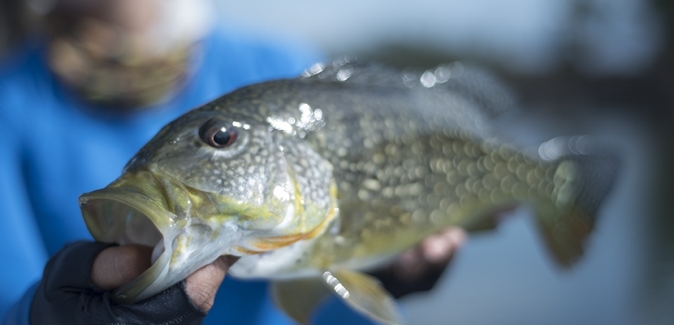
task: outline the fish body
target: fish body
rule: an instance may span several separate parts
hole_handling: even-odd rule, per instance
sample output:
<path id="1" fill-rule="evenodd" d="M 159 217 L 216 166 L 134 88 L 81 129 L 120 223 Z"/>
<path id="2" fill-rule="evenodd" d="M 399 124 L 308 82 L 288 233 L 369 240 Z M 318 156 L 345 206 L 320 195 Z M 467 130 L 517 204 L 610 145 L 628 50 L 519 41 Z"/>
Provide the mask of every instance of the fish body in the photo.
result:
<path id="1" fill-rule="evenodd" d="M 532 155 L 498 137 L 491 121 L 513 111 L 514 103 L 508 91 L 480 70 L 467 69 L 457 64 L 441 66 L 417 76 L 380 66 L 342 61 L 328 66 L 316 66 L 299 78 L 267 82 L 242 88 L 188 113 L 163 128 L 127 165 L 122 176 L 106 188 L 81 196 L 80 203 L 87 226 L 97 240 L 121 243 L 140 243 L 155 247 L 153 266 L 140 277 L 116 292 L 118 302 L 137 301 L 163 290 L 225 253 L 242 257 L 229 269 L 232 276 L 244 278 L 264 278 L 276 280 L 273 291 L 278 305 L 299 322 L 306 322 L 317 301 L 330 289 L 354 309 L 382 323 L 403 323 L 391 298 L 375 280 L 359 271 L 375 268 L 435 232 L 451 226 L 479 229 L 490 223 L 492 213 L 505 207 L 529 202 L 534 206 L 540 228 L 553 256 L 563 265 L 571 265 L 582 253 L 585 240 L 593 228 L 596 211 L 612 185 L 618 166 L 613 157 L 587 154 L 579 137 L 547 143 L 548 148 L 556 144 L 555 157 Z"/>

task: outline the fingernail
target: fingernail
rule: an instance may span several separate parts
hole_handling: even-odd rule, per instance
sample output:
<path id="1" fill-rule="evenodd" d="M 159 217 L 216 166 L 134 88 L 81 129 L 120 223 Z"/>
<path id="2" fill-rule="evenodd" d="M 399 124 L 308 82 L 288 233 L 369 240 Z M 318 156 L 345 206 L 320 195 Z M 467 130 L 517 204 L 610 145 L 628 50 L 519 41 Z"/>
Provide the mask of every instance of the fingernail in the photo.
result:
<path id="1" fill-rule="evenodd" d="M 467 239 L 467 235 L 466 233 L 463 229 L 459 228 L 450 228 L 445 234 L 455 248 L 457 248 L 463 245 Z"/>
<path id="2" fill-rule="evenodd" d="M 430 262 L 439 262 L 445 260 L 450 257 L 453 251 L 453 241 L 449 240 L 444 236 L 431 236 L 424 241 L 422 245 L 423 254 L 425 259 Z"/>

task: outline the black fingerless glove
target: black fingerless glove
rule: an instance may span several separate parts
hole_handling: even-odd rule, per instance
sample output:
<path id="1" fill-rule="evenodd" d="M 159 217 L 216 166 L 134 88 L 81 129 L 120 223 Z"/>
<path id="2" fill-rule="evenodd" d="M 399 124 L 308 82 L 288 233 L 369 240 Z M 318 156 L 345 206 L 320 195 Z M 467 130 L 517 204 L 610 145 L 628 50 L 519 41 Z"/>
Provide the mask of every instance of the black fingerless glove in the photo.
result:
<path id="1" fill-rule="evenodd" d="M 206 314 L 193 304 L 186 293 L 183 281 L 154 296 L 134 304 L 117 304 L 110 299 L 111 293 L 102 290 L 93 284 L 90 278 L 93 262 L 97 255 L 111 244 L 80 241 L 68 245 L 50 259 L 45 269 L 43 277 L 35 294 L 30 313 L 30 324 L 35 325 L 69 325 L 80 324 L 111 325 L 144 324 L 181 325 L 185 324 L 192 325 L 200 324 Z"/>

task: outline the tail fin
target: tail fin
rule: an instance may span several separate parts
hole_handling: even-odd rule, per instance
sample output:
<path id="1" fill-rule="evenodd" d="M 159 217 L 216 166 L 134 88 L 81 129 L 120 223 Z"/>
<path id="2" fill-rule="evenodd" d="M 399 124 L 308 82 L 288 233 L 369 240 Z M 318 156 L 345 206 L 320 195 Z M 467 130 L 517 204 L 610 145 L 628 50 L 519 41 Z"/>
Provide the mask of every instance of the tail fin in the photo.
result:
<path id="1" fill-rule="evenodd" d="M 614 185 L 622 164 L 615 153 L 596 151 L 591 154 L 581 154 L 572 150 L 574 154 L 565 156 L 558 160 L 558 164 L 553 178 L 554 188 L 550 201 L 540 205 L 537 214 L 537 222 L 544 240 L 553 256 L 559 264 L 566 267 L 571 266 L 583 253 L 586 240 L 594 228 L 600 206 Z"/>

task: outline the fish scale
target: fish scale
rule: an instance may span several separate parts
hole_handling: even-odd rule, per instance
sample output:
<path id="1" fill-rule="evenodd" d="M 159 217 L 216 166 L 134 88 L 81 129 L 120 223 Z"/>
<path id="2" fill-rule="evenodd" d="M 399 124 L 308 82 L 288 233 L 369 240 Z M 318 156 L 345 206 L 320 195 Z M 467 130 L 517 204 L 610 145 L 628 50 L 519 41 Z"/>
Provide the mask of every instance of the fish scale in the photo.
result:
<path id="1" fill-rule="evenodd" d="M 476 145 L 465 140 L 438 135 L 415 140 L 418 147 L 401 144 L 395 155 L 386 155 L 384 147 L 376 150 L 369 156 L 384 155 L 389 158 L 368 170 L 367 163 L 356 169 L 336 167 L 334 173 L 340 179 L 348 180 L 339 183 L 341 224 L 340 240 L 355 238 L 362 253 L 355 251 L 349 246 L 332 245 L 333 238 L 326 236 L 319 239 L 327 242 L 319 250 L 324 253 L 333 249 L 328 256 L 334 256 L 334 260 L 326 262 L 330 265 L 352 260 L 360 255 L 367 257 L 374 251 L 394 254 L 410 246 L 429 234 L 449 226 L 462 226 L 470 230 L 471 226 L 479 226 L 480 217 L 489 217 L 489 213 L 517 200 L 541 200 L 538 189 L 553 186 L 552 179 L 541 177 L 537 181 L 527 180 L 525 170 L 545 169 L 544 164 L 531 162 L 519 169 L 520 173 L 507 168 L 508 161 L 516 161 L 517 154 L 509 149 L 488 167 L 478 168 L 478 161 L 493 161 L 491 153 L 498 152 L 497 148 L 491 152 L 484 152 Z M 459 150 L 442 150 L 442 146 L 431 144 L 437 142 L 448 144 L 459 144 Z M 406 166 L 401 172 L 395 171 L 398 166 Z M 471 148 L 470 155 L 466 154 L 465 147 Z M 354 159 L 368 159 L 367 155 L 361 156 Z"/>
<path id="2" fill-rule="evenodd" d="M 347 245 L 333 245 L 334 239 L 328 236 L 321 237 L 320 251 L 335 258 L 330 260 L 320 257 L 326 266 L 345 261 L 352 261 L 354 257 L 371 255 L 371 251 L 377 251 L 384 255 L 398 252 L 431 233 L 450 225 L 465 226 L 464 219 L 472 215 L 458 211 L 468 210 L 479 201 L 484 211 L 525 196 L 515 197 L 512 188 L 523 187 L 525 194 L 531 186 L 507 168 L 508 160 L 517 157 L 516 151 L 504 145 L 485 144 L 480 149 L 480 138 L 488 135 L 484 120 L 469 102 L 456 99 L 456 94 L 447 89 L 442 92 L 434 92 L 432 97 L 415 95 L 430 89 L 412 89 L 405 87 L 372 91 L 358 82 L 334 89 L 331 84 L 304 84 L 300 90 L 292 90 L 282 84 L 275 91 L 280 94 L 296 93 L 292 98 L 301 98 L 302 102 L 293 102 L 281 109 L 283 118 L 298 119 L 297 107 L 302 104 L 321 109 L 325 116 L 325 127 L 310 133 L 306 137 L 320 155 L 332 164 L 334 177 L 338 180 L 341 222 L 340 241 L 344 242 L 356 238 L 362 254 Z M 477 173 L 477 161 L 498 152 L 501 147 L 506 148 L 490 168 Z M 493 175 L 492 170 L 496 170 L 498 184 L 482 183 L 481 178 L 486 175 Z M 441 170 L 433 170 L 432 162 L 445 162 L 452 165 Z M 275 94 L 274 87 L 268 87 L 263 96 L 283 97 Z M 389 238 L 407 238 L 390 245 Z M 443 184 L 447 190 L 435 194 L 433 189 L 441 189 Z M 399 229 L 404 229 L 404 237 L 396 236 Z M 343 98 L 343 92 L 350 92 L 349 98 Z M 298 269 L 308 265 L 297 264 Z M 469 165 L 474 176 L 468 173 Z M 451 118 L 443 117 L 450 112 Z M 424 106 L 424 111 L 415 109 Z"/>

